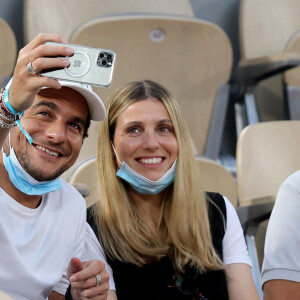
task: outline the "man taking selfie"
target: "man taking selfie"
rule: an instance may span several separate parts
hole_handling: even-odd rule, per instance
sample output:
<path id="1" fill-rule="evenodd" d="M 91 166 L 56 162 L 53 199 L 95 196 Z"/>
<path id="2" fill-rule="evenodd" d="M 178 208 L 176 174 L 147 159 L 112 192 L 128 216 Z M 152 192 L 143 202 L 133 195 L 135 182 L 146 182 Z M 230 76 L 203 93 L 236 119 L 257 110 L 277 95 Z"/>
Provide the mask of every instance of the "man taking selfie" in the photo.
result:
<path id="1" fill-rule="evenodd" d="M 74 299 L 107 299 L 109 285 L 109 276 L 105 269 L 104 263 L 99 261 L 90 261 L 84 262 L 80 260 L 84 248 L 86 224 L 86 209 L 84 199 L 74 188 L 59 178 L 61 174 L 73 165 L 77 158 L 91 120 L 100 121 L 105 117 L 105 110 L 100 98 L 95 94 L 89 86 L 67 81 L 62 81 L 38 75 L 43 69 L 68 67 L 69 63 L 68 59 L 61 59 L 73 54 L 73 50 L 67 46 L 53 45 L 45 45 L 45 41 L 62 42 L 60 36 L 49 34 L 40 34 L 20 51 L 12 79 L 5 89 L 1 91 L 0 114 L 0 143 L 2 150 L 0 161 L 0 238 L 1 242 L 0 271 L 0 289 L 15 299 L 64 299 L 66 291 L 71 281 L 70 292 Z"/>

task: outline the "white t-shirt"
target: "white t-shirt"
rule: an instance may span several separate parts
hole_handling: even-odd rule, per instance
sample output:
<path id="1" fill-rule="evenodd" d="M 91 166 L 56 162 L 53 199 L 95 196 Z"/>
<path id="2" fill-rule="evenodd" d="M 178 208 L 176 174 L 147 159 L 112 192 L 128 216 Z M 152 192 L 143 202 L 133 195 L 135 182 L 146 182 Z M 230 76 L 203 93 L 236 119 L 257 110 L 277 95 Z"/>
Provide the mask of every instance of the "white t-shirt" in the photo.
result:
<path id="1" fill-rule="evenodd" d="M 266 234 L 264 254 L 264 260 L 262 270 L 262 284 L 269 280 L 280 279 L 300 282 L 300 257 L 299 253 L 300 247 L 300 235 L 299 231 L 300 225 L 300 171 L 297 171 L 288 177 L 281 186 L 278 192 L 274 207 L 271 215 Z"/>
<path id="2" fill-rule="evenodd" d="M 225 196 L 224 199 L 226 204 L 227 220 L 226 229 L 222 244 L 223 246 L 223 261 L 225 265 L 236 263 L 244 263 L 252 266 L 251 261 L 249 257 L 247 248 L 244 237 L 242 228 L 236 212 L 233 206 Z M 103 250 L 99 242 L 92 229 L 90 227 L 87 229 L 85 249 L 83 256 L 84 260 L 88 260 L 97 259 L 104 261 L 106 264 L 106 270 L 110 275 L 110 288 L 115 289 L 112 274 L 112 270 L 108 264 L 107 264 L 105 255 Z"/>
<path id="3" fill-rule="evenodd" d="M 236 263 L 244 263 L 252 266 L 245 241 L 243 231 L 238 217 L 235 209 L 229 200 L 225 196 L 224 198 L 226 206 L 227 218 L 227 222 L 225 234 L 223 240 L 223 261 L 225 265 Z"/>
<path id="4" fill-rule="evenodd" d="M 43 196 L 41 204 L 35 209 L 31 209 L 20 204 L 0 188 L 0 247 L 1 251 L 0 256 L 0 288 L 14 299 L 23 300 L 35 300 L 46 299 L 53 289 L 64 295 L 69 283 L 65 276 L 62 279 L 62 275 L 66 270 L 69 262 L 72 257 L 81 257 L 84 244 L 86 225 L 86 206 L 85 201 L 79 193 L 71 186 L 62 180 L 62 189 Z"/>

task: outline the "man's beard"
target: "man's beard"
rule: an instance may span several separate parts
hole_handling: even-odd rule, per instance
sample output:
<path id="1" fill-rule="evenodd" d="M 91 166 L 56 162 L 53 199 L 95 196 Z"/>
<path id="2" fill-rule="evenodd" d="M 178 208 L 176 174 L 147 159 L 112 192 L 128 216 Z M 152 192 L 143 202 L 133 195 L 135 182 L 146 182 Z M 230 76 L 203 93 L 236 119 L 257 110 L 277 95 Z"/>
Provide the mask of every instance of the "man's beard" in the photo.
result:
<path id="1" fill-rule="evenodd" d="M 27 153 L 16 153 L 19 162 L 26 172 L 37 181 L 51 181 L 56 179 L 57 178 L 66 171 L 69 167 L 70 166 L 64 165 L 62 166 L 56 170 L 50 175 L 46 175 L 42 173 L 44 172 L 40 169 L 35 168 L 33 164 L 32 165 L 32 160 L 28 155 Z"/>

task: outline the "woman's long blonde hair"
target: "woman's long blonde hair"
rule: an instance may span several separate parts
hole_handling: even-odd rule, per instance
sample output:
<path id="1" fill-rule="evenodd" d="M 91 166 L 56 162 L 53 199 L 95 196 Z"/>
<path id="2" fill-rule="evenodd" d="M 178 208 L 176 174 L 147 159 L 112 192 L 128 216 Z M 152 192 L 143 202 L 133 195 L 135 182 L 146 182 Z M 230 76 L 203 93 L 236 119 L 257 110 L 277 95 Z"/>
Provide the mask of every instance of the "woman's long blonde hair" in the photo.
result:
<path id="1" fill-rule="evenodd" d="M 222 263 L 213 247 L 208 216 L 208 208 L 205 196 L 201 189 L 201 179 L 193 155 L 189 134 L 177 103 L 165 88 L 154 82 L 146 80 L 142 81 L 130 82 L 116 92 L 108 101 L 106 119 L 99 124 L 99 133 L 97 157 L 97 173 L 99 184 L 98 201 L 93 211 L 98 227 L 100 240 L 107 255 L 112 259 L 116 259 L 140 266 L 157 261 L 163 256 L 169 256 L 177 273 L 182 273 L 187 264 L 197 269 L 201 274 L 207 269 L 214 270 L 222 268 Z M 159 232 L 155 235 L 143 220 L 142 216 L 130 197 L 122 180 L 116 176 L 117 168 L 116 159 L 111 145 L 118 116 L 130 105 L 134 102 L 148 99 L 150 96 L 161 101 L 165 106 L 173 123 L 179 149 L 176 175 L 174 183 L 164 191 L 163 201 Z"/>

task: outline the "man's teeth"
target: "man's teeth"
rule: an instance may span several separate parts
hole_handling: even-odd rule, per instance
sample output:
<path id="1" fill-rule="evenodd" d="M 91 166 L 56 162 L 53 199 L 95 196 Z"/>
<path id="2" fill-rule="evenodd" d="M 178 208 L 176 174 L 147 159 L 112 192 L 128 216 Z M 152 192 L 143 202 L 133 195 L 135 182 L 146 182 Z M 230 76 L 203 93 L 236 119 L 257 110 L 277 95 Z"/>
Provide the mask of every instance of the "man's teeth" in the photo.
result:
<path id="1" fill-rule="evenodd" d="M 162 160 L 162 158 L 151 158 L 147 159 L 141 159 L 140 161 L 144 164 L 156 164 L 161 162 Z"/>
<path id="2" fill-rule="evenodd" d="M 59 154 L 57 152 L 51 151 L 41 146 L 37 145 L 36 147 L 41 150 L 53 156 L 58 157 Z"/>

